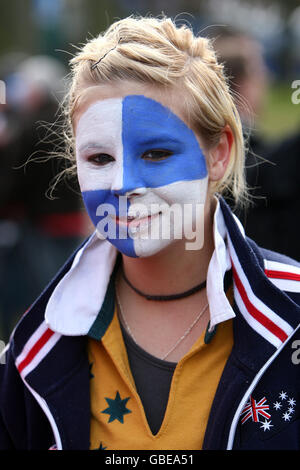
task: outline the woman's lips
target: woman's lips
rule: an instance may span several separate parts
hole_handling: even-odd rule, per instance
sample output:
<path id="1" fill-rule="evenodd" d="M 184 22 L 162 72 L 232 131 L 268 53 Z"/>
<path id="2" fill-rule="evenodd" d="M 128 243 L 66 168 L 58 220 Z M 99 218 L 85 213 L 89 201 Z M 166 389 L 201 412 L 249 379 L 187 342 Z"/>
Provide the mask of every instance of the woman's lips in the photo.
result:
<path id="1" fill-rule="evenodd" d="M 148 224 L 150 220 L 151 220 L 161 214 L 161 212 L 157 212 L 159 213 L 151 214 L 151 215 L 139 218 L 134 217 L 130 216 L 126 217 L 116 217 L 116 223 L 120 225 L 133 227 L 137 227 L 141 225 Z"/>

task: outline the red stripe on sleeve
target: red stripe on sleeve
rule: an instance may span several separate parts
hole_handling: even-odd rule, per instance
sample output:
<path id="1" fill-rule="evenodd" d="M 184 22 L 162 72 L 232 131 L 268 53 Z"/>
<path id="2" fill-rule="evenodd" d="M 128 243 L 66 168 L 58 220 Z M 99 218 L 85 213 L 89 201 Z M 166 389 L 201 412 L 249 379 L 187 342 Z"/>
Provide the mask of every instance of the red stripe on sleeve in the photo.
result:
<path id="1" fill-rule="evenodd" d="M 23 360 L 17 367 L 19 372 L 21 373 L 24 368 L 30 363 L 37 354 L 50 338 L 54 333 L 51 329 L 47 329 L 34 345 L 30 350 L 27 355 Z"/>
<path id="2" fill-rule="evenodd" d="M 282 279 L 291 280 L 300 281 L 300 274 L 275 270 L 271 270 L 265 269 L 265 274 L 270 278 Z"/>
<path id="3" fill-rule="evenodd" d="M 232 261 L 232 267 L 234 278 L 235 283 L 237 288 L 244 303 L 249 313 L 260 323 L 283 342 L 287 339 L 288 335 L 279 327 L 261 312 L 253 305 L 249 299 L 245 289 L 241 281 L 240 280 Z"/>

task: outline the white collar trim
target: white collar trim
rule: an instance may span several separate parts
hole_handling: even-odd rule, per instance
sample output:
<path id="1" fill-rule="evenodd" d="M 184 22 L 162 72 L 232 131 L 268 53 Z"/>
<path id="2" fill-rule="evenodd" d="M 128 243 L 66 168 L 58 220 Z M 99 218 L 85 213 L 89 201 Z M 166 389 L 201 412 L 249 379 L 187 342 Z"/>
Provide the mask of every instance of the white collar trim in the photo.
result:
<path id="1" fill-rule="evenodd" d="M 70 269 L 56 286 L 48 302 L 45 313 L 45 318 L 46 322 L 51 329 L 64 335 L 86 335 L 94 322 L 99 312 L 104 300 L 108 284 L 116 261 L 117 251 L 115 247 L 107 241 L 99 239 L 96 230 L 82 248 L 77 252 Z"/>
<path id="2" fill-rule="evenodd" d="M 213 253 L 208 267 L 207 278 L 207 295 L 210 311 L 210 326 L 209 330 L 212 331 L 217 324 L 235 317 L 235 314 L 224 291 L 224 278 L 226 271 L 231 270 L 231 262 L 226 242 L 227 230 L 219 202 L 218 200 L 214 216 L 213 229 L 215 249 Z"/>
<path id="3" fill-rule="evenodd" d="M 48 302 L 45 313 L 45 319 L 50 329 L 61 334 L 69 336 L 86 335 L 95 321 L 103 303 L 109 282 L 117 257 L 117 249 L 106 240 L 100 239 L 95 231 L 81 249 L 76 254 L 70 269 L 56 286 Z M 209 264 L 207 278 L 207 293 L 210 309 L 210 331 L 217 324 L 234 317 L 235 314 L 227 298 L 223 288 L 224 273 L 232 267 L 226 243 L 226 237 L 227 231 L 220 205 L 218 200 L 215 212 L 213 225 L 215 249 Z M 243 230 L 238 220 L 239 227 Z"/>

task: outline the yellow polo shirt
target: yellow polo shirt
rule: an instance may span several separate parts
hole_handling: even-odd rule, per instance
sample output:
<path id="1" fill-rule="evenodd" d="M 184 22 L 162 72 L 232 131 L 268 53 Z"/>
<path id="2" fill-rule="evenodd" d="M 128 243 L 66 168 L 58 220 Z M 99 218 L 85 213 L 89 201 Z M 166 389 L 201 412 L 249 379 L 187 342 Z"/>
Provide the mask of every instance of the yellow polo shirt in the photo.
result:
<path id="1" fill-rule="evenodd" d="M 198 339 L 189 351 L 177 364 L 172 378 L 168 402 L 163 421 L 158 433 L 153 435 L 148 424 L 141 400 L 137 392 L 129 363 L 117 312 L 115 311 L 111 322 L 100 342 L 89 337 L 88 344 L 88 354 L 90 365 L 90 387 L 91 409 L 90 449 L 125 450 L 197 450 L 201 449 L 211 407 L 220 378 L 233 345 L 232 320 L 225 321 L 217 326 L 216 332 L 208 344 L 204 341 L 205 331 Z"/>

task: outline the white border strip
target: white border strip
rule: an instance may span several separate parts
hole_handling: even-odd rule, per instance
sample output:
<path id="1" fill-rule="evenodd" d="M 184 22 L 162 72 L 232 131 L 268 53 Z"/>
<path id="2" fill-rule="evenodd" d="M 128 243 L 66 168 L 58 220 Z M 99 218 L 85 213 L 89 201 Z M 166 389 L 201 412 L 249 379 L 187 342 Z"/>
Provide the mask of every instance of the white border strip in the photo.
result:
<path id="1" fill-rule="evenodd" d="M 282 279 L 274 278 L 269 277 L 269 280 L 279 289 L 286 292 L 291 292 L 300 293 L 300 285 L 299 281 L 295 280 Z"/>
<path id="2" fill-rule="evenodd" d="M 25 385 L 32 394 L 42 409 L 46 416 L 48 420 L 52 430 L 57 448 L 57 450 L 62 450 L 62 443 L 58 428 L 54 418 L 44 398 L 43 398 L 33 389 L 29 385 L 23 377 L 22 378 Z"/>
<path id="3" fill-rule="evenodd" d="M 300 275 L 300 269 L 298 266 L 290 265 L 288 264 L 270 260 L 264 259 L 264 264 L 266 269 L 270 270 L 286 272 L 294 273 L 295 274 Z"/>

